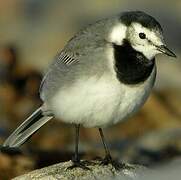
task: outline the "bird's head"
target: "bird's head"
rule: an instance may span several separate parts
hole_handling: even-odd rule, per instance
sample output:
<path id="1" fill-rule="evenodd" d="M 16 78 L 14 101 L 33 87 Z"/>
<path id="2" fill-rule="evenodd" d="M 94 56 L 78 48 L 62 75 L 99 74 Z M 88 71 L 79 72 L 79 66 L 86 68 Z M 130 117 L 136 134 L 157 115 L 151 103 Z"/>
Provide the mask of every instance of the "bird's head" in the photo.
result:
<path id="1" fill-rule="evenodd" d="M 126 12 L 120 15 L 119 19 L 119 23 L 116 24 L 113 28 L 111 32 L 110 37 L 111 41 L 117 45 L 123 45 L 124 41 L 126 40 L 130 44 L 133 49 L 143 54 L 146 58 L 150 60 L 154 58 L 157 54 L 163 53 L 167 55 L 172 57 L 176 57 L 176 55 L 170 50 L 169 50 L 165 44 L 163 36 L 163 31 L 160 24 L 152 17 L 149 15 L 143 12 L 139 11 L 129 11 L 131 12 Z"/>

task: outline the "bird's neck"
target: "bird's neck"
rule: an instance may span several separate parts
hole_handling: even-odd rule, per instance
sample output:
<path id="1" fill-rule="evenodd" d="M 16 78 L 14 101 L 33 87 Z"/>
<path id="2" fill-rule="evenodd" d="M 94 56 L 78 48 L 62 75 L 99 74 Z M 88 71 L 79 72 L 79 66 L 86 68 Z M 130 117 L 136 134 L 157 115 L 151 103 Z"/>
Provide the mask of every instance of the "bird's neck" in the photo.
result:
<path id="1" fill-rule="evenodd" d="M 133 49 L 128 41 L 125 40 L 123 44 L 124 45 L 118 46 L 120 45 L 113 44 L 114 52 L 115 66 L 115 70 L 117 74 L 117 77 L 121 83 L 128 84 L 137 84 L 145 81 L 150 75 L 154 67 L 155 63 L 155 59 L 150 60 L 146 58 L 143 54 Z"/>

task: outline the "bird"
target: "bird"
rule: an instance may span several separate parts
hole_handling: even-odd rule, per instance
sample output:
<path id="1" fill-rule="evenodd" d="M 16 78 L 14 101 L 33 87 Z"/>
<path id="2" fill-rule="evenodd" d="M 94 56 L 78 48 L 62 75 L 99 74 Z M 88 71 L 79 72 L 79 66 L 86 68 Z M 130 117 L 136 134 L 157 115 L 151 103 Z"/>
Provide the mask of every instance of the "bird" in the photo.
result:
<path id="1" fill-rule="evenodd" d="M 163 35 L 163 30 L 159 22 L 153 17 L 142 11 L 126 11 L 115 15 L 101 19 L 83 28 L 72 37 L 54 59 L 44 76 L 41 83 L 39 92 L 43 103 L 40 107 L 17 128 L 3 143 L 2 147 L 16 148 L 24 143 L 40 128 L 52 118 L 60 119 L 63 122 L 75 125 L 75 153 L 72 159 L 72 166 L 69 168 L 88 168 L 80 159 L 78 150 L 80 125 L 86 128 L 98 128 L 105 151 L 105 156 L 100 163 L 106 165 L 111 164 L 117 169 L 123 166 L 122 164 L 113 159 L 104 137 L 103 129 L 126 120 L 140 109 L 147 99 L 153 87 L 156 76 L 156 69 L 155 56 L 158 54 L 164 54 L 173 57 L 177 57 L 166 45 Z"/>

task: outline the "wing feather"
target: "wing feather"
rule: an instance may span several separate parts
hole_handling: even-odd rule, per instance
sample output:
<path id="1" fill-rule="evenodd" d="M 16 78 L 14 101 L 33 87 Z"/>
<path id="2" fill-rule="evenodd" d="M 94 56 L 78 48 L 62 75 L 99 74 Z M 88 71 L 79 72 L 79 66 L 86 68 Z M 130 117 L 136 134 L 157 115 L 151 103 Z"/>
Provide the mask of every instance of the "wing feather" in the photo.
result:
<path id="1" fill-rule="evenodd" d="M 40 86 L 39 92 L 41 93 L 42 89 L 47 78 L 52 71 L 53 71 L 54 67 L 54 66 L 58 66 L 59 68 L 63 70 L 63 69 L 67 69 L 68 68 L 73 64 L 77 62 L 78 62 L 78 57 L 76 57 L 73 53 L 69 53 L 65 51 L 62 51 L 61 53 L 56 56 L 54 61 L 53 62 L 50 66 L 48 71 L 43 78 L 41 83 Z"/>
<path id="2" fill-rule="evenodd" d="M 66 65 L 69 65 L 73 63 L 78 60 L 77 56 L 76 58 L 75 55 L 65 52 L 61 52 L 58 56 L 57 60 L 55 60 L 55 63 L 59 63 L 57 64 L 62 63 Z"/>

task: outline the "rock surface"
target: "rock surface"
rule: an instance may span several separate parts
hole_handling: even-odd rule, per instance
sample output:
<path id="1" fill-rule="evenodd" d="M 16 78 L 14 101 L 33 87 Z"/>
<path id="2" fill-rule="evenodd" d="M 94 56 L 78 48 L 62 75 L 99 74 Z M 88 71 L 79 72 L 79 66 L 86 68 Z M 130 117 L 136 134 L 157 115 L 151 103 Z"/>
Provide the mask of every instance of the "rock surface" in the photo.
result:
<path id="1" fill-rule="evenodd" d="M 141 166 L 135 165 L 129 165 L 125 168 L 119 171 L 115 170 L 111 165 L 105 166 L 103 166 L 99 165 L 99 162 L 93 161 L 96 164 L 94 165 L 87 166 L 91 169 L 89 170 L 84 170 L 79 168 L 75 168 L 71 170 L 70 170 L 66 168 L 72 165 L 71 160 L 67 162 L 57 164 L 37 170 L 31 172 L 21 176 L 14 178 L 14 180 L 39 180 L 43 179 L 52 180 L 100 180 L 98 179 L 105 180 L 131 180 L 138 179 L 142 177 L 144 172 L 148 170 L 147 169 Z"/>

